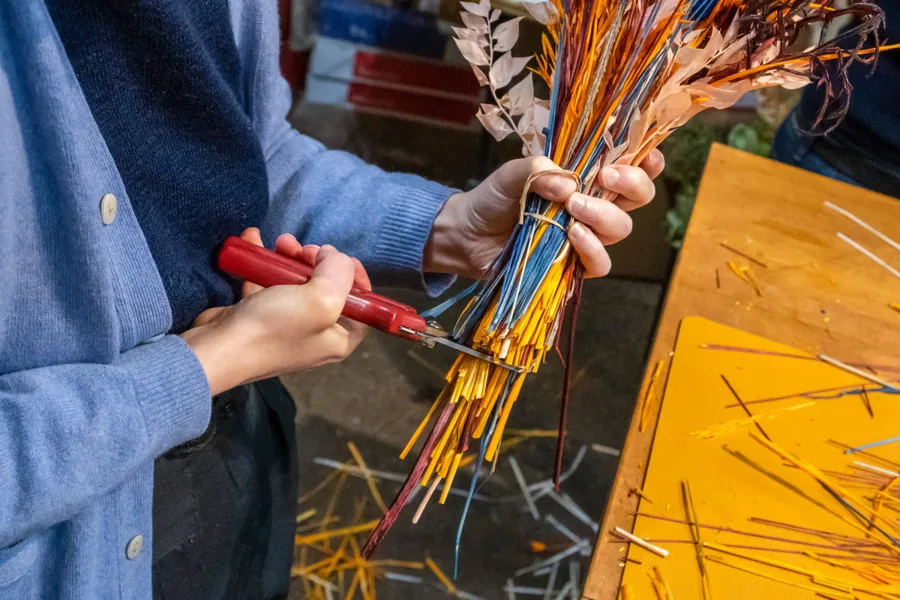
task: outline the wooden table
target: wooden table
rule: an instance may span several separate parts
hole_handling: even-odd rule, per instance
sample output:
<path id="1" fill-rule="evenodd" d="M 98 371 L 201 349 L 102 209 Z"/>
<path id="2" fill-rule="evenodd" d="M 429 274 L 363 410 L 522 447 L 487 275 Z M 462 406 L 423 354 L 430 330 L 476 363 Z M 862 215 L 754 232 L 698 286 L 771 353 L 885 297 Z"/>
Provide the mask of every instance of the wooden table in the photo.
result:
<path id="1" fill-rule="evenodd" d="M 890 302 L 900 302 L 900 280 L 837 238 L 836 233 L 842 232 L 900 269 L 900 253 L 850 221 L 823 206 L 826 200 L 845 208 L 895 239 L 900 239 L 900 201 L 719 145 L 709 156 L 686 239 L 673 274 L 603 522 L 582 597 L 591 600 L 613 600 L 618 597 L 621 576 L 622 542 L 608 533 L 618 525 L 631 531 L 638 500 L 631 490 L 642 487 L 653 439 L 670 354 L 681 318 L 695 314 L 813 353 L 823 353 L 844 361 L 860 361 L 872 364 L 900 364 L 900 315 L 889 307 Z M 657 401 L 644 433 L 639 432 L 640 414 L 653 371 L 659 360 L 665 365 L 657 383 Z M 727 261 L 749 266 L 761 285 L 761 297 L 729 270 Z M 722 247 L 722 242 L 765 264 L 765 268 Z"/>

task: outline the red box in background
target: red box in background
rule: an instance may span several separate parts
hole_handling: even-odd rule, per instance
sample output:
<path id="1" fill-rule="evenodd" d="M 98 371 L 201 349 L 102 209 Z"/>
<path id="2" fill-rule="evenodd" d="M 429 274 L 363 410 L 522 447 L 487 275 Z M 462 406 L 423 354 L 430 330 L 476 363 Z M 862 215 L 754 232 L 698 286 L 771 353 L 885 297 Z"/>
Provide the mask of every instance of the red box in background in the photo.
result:
<path id="1" fill-rule="evenodd" d="M 471 100 L 428 94 L 416 90 L 393 88 L 362 81 L 343 81 L 335 79 L 310 76 L 307 83 L 305 100 L 309 103 L 339 106 L 360 111 L 429 123 L 446 127 L 454 127 L 464 129 L 473 129 L 476 123 L 474 119 L 477 104 Z"/>
<path id="2" fill-rule="evenodd" d="M 310 54 L 309 50 L 296 51 L 291 48 L 292 19 L 292 10 L 293 0 L 278 0 L 279 4 L 280 44 L 280 66 L 282 74 L 292 90 L 303 90 L 305 86 L 306 74 L 308 69 Z"/>
<path id="3" fill-rule="evenodd" d="M 370 47 L 344 40 L 319 36 L 310 60 L 305 91 L 307 102 L 340 106 L 356 110 L 462 128 L 473 127 L 477 123 L 474 119 L 481 93 L 479 85 L 470 68 L 438 59 L 428 58 Z"/>
<path id="4" fill-rule="evenodd" d="M 283 43 L 281 52 L 280 63 L 282 73 L 292 90 L 300 91 L 305 88 L 306 75 L 309 65 L 310 51 L 293 51 Z"/>

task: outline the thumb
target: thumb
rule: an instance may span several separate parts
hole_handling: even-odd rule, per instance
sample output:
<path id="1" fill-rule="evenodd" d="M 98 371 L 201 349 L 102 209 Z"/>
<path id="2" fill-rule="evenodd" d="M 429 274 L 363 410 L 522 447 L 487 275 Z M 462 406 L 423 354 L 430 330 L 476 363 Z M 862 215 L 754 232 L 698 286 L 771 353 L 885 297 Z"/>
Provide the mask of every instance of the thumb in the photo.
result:
<path id="1" fill-rule="evenodd" d="M 244 230 L 241 235 L 241 239 L 258 246 L 263 246 L 263 245 L 259 228 L 252 227 Z M 244 282 L 242 286 L 242 297 L 245 298 L 262 290 L 262 287 L 249 282 Z"/>
<path id="2" fill-rule="evenodd" d="M 547 157 L 540 156 L 514 160 L 507 162 L 491 175 L 489 180 L 494 188 L 505 197 L 518 199 L 521 195 L 529 178 L 550 171 L 561 171 L 560 175 L 549 173 L 535 177 L 531 180 L 530 190 L 550 201 L 560 202 L 566 200 L 573 192 L 577 191 L 577 185 L 571 176 L 565 175 L 563 170 Z"/>
<path id="3" fill-rule="evenodd" d="M 193 327 L 200 327 L 208 324 L 217 318 L 220 314 L 229 309 L 226 307 L 214 307 L 204 311 L 197 316 L 193 323 Z"/>
<path id="4" fill-rule="evenodd" d="M 316 259 L 316 265 L 308 283 L 302 287 L 308 292 L 312 293 L 318 305 L 322 307 L 326 314 L 322 315 L 330 322 L 336 322 L 340 316 L 347 298 L 353 285 L 356 267 L 352 259 L 328 244 L 319 249 Z"/>

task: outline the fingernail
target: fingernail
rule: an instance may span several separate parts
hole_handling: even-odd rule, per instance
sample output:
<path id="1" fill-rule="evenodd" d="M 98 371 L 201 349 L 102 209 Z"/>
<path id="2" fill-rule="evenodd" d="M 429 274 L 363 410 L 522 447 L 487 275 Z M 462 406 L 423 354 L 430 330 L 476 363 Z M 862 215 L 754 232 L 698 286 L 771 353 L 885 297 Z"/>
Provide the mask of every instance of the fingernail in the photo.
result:
<path id="1" fill-rule="evenodd" d="M 319 248 L 316 254 L 315 258 L 316 266 L 330 253 L 337 250 L 332 246 L 327 244 Z"/>
<path id="2" fill-rule="evenodd" d="M 585 197 L 580 194 L 573 194 L 568 201 L 568 209 L 570 214 L 579 218 L 583 217 L 587 204 Z"/>
<path id="3" fill-rule="evenodd" d="M 604 185 L 609 188 L 615 186 L 620 179 L 620 175 L 617 170 L 611 167 L 603 168 L 602 177 Z"/>
<path id="4" fill-rule="evenodd" d="M 569 229 L 569 233 L 570 237 L 578 238 L 584 235 L 584 227 L 581 223 L 576 221 L 571 226 Z"/>
<path id="5" fill-rule="evenodd" d="M 577 191 L 577 184 L 570 177 L 564 176 L 554 176 L 552 179 L 553 184 L 556 188 L 556 196 L 562 198 L 569 194 Z"/>

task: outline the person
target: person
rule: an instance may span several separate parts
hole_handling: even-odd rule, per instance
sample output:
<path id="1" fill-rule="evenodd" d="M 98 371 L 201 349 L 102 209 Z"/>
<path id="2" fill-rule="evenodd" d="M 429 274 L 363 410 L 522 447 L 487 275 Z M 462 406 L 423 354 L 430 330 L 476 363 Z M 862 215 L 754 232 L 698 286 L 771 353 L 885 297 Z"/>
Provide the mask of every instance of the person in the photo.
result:
<path id="1" fill-rule="evenodd" d="M 339 317 L 352 284 L 407 285 L 438 295 L 459 275 L 476 278 L 499 251 L 518 218 L 518 199 L 529 174 L 555 167 L 546 157 L 509 161 L 471 192 L 462 193 L 411 175 L 387 173 L 346 154 L 329 150 L 292 129 L 286 120 L 291 95 L 279 73 L 276 2 L 269 0 L 46 0 L 0 3 L 0 278 L 4 283 L 0 316 L 0 599 L 268 599 L 287 597 L 297 494 L 293 403 L 275 377 L 343 359 L 362 341 L 364 327 Z M 624 238 L 632 229 L 628 211 L 650 202 L 663 159 L 657 152 L 640 167 L 612 167 L 601 173 L 606 187 L 619 195 L 612 203 L 584 196 L 565 175 L 537 178 L 533 190 L 564 205 L 579 221 L 568 235 L 590 275 L 603 276 L 611 267 L 604 246 Z M 229 280 L 213 266 L 216 249 L 227 236 L 240 232 L 245 239 L 316 264 L 309 284 L 260 289 Z"/>
<path id="2" fill-rule="evenodd" d="M 894 100 L 900 88 L 900 51 L 890 50 L 880 54 L 873 70 L 871 65 L 859 63 L 850 66 L 849 79 L 852 89 L 847 114 L 837 124 L 829 114 L 821 124 L 816 124 L 824 99 L 824 87 L 807 86 L 802 93 L 800 102 L 781 125 L 776 133 L 771 153 L 772 158 L 841 181 L 900 198 L 900 105 Z M 885 13 L 885 29 L 879 33 L 881 41 L 889 43 L 900 39 L 900 0 L 877 0 L 877 4 Z M 854 41 L 848 38 L 842 45 L 847 49 Z M 825 136 L 821 134 L 833 127 Z"/>

